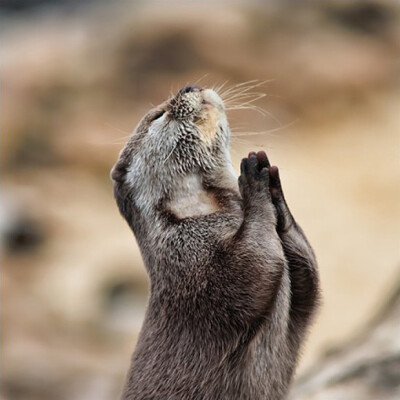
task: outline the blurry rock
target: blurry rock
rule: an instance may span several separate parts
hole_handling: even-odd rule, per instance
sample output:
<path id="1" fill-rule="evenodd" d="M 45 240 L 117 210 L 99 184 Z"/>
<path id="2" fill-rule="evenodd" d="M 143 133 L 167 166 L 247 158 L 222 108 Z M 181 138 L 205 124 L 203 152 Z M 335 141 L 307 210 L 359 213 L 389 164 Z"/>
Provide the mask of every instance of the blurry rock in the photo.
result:
<path id="1" fill-rule="evenodd" d="M 352 399 L 375 400 L 392 400 L 400 398 L 400 341 L 398 331 L 400 324 L 400 286 L 398 286 L 390 299 L 365 329 L 362 333 L 342 347 L 333 351 L 314 366 L 316 367 L 300 380 L 291 393 L 290 399 L 303 400 L 345 400 Z"/>
<path id="2" fill-rule="evenodd" d="M 101 293 L 103 297 L 103 305 L 102 309 L 104 313 L 102 316 L 102 321 L 106 328 L 115 332 L 125 333 L 129 334 L 133 332 L 138 332 L 141 326 L 144 316 L 148 294 L 148 285 L 139 276 L 125 277 L 118 276 L 114 280 L 107 281 Z"/>
<path id="3" fill-rule="evenodd" d="M 0 9 L 12 12 L 28 12 L 33 11 L 37 8 L 41 7 L 41 8 L 50 6 L 54 7 L 55 6 L 69 6 L 81 4 L 80 0 L 2 0 L 0 3 Z"/>
<path id="4" fill-rule="evenodd" d="M 59 159 L 55 153 L 51 139 L 44 132 L 33 129 L 29 129 L 18 134 L 19 139 L 15 146 L 14 150 L 10 156 L 7 164 L 7 168 L 14 169 L 29 168 L 34 167 L 54 165 L 59 163 Z"/>
<path id="5" fill-rule="evenodd" d="M 43 243 L 45 236 L 43 228 L 39 222 L 35 218 L 24 211 L 7 205 L 3 200 L 0 204 L 0 227 L 1 241 L 6 251 L 12 254 L 24 254 L 35 250 Z"/>
<path id="6" fill-rule="evenodd" d="M 6 247 L 9 252 L 14 253 L 23 253 L 28 252 L 33 250 L 37 247 L 43 242 L 44 236 L 43 232 L 41 228 L 38 223 L 34 221 L 27 216 L 20 216 L 4 233 L 4 242 Z"/>
<path id="7" fill-rule="evenodd" d="M 380 4 L 376 2 L 370 2 L 365 2 L 351 3 L 346 7 L 339 7 L 331 9 L 330 15 L 333 20 L 343 27 L 354 32 L 358 33 L 375 35 L 385 33 L 392 25 L 395 22 L 394 13 L 390 8 L 387 3 L 383 2 Z"/>

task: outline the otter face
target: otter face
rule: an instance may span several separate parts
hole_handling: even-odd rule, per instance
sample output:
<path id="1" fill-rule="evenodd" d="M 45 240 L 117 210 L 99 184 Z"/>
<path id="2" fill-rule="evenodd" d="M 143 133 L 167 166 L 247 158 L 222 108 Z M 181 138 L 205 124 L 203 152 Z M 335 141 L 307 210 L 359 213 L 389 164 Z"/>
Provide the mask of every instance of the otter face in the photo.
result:
<path id="1" fill-rule="evenodd" d="M 169 105 L 170 117 L 179 121 L 193 121 L 197 127 L 200 134 L 199 137 L 206 143 L 211 144 L 216 133 L 219 127 L 219 122 L 224 122 L 225 111 L 223 102 L 216 92 L 210 89 L 202 89 L 194 86 L 190 86 L 183 89 L 171 100 Z"/>
<path id="2" fill-rule="evenodd" d="M 111 176 L 115 185 L 116 191 L 124 185 L 140 203 L 159 200 L 168 197 L 175 187 L 182 184 L 183 178 L 194 174 L 210 181 L 226 167 L 231 168 L 228 149 L 230 133 L 223 102 L 215 91 L 194 86 L 188 86 L 179 91 L 175 96 L 151 110 L 147 114 L 140 122 L 132 136 L 121 153 L 118 161 L 112 171 Z"/>

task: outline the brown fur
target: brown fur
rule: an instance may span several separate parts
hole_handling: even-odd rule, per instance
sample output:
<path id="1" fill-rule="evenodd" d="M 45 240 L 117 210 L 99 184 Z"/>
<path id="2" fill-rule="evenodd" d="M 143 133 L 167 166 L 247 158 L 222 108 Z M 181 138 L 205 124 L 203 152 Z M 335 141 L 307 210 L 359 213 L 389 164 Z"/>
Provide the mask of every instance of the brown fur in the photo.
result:
<path id="1" fill-rule="evenodd" d="M 151 281 L 151 291 L 146 315 L 132 361 L 123 395 L 124 400 L 155 399 L 225 400 L 265 399 L 278 400 L 285 397 L 294 371 L 299 350 L 317 303 L 319 290 L 317 267 L 314 254 L 304 234 L 293 218 L 284 199 L 277 168 L 271 167 L 265 153 L 252 154 L 242 161 L 238 188 L 230 162 L 228 150 L 230 133 L 222 102 L 213 91 L 190 87 L 181 90 L 177 95 L 146 115 L 121 153 L 112 173 L 116 199 L 120 210 L 135 234 Z M 217 209 L 207 214 L 197 214 L 194 206 L 189 216 L 181 215 L 169 206 L 180 195 L 189 174 L 197 176 L 203 191 L 196 201 L 213 198 Z"/>

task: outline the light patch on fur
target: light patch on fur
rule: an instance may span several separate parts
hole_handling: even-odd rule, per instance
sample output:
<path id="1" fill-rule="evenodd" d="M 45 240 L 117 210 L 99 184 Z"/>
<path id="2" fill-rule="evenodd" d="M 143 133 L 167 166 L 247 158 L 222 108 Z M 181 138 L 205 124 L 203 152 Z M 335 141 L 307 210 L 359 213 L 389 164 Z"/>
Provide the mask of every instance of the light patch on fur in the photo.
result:
<path id="1" fill-rule="evenodd" d="M 207 215 L 217 212 L 219 208 L 217 201 L 213 195 L 204 190 L 199 175 L 192 174 L 183 178 L 182 183 L 176 188 L 172 200 L 167 205 L 167 207 L 177 218 L 182 219 L 191 217 L 195 217 Z"/>
<path id="2" fill-rule="evenodd" d="M 201 137 L 208 146 L 212 145 L 214 139 L 216 134 L 217 126 L 221 118 L 221 114 L 219 110 L 213 107 L 205 112 L 205 115 L 197 125 L 201 134 Z"/>

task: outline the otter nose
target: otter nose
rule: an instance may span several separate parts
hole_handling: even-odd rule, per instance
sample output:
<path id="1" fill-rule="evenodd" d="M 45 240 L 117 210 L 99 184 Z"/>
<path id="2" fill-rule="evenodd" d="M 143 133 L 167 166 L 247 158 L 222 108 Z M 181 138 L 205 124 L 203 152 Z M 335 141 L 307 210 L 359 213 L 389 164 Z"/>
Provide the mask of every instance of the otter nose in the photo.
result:
<path id="1" fill-rule="evenodd" d="M 198 86 L 194 86 L 194 85 L 192 86 L 187 86 L 180 90 L 180 94 L 185 94 L 191 92 L 201 91 L 202 89 L 202 88 Z"/>

